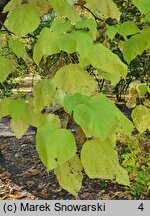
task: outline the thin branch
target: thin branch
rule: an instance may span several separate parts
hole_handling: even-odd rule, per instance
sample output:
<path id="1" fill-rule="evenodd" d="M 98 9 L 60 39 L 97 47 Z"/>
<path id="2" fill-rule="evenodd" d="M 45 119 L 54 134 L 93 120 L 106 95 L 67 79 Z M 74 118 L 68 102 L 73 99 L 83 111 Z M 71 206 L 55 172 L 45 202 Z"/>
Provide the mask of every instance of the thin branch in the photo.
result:
<path id="1" fill-rule="evenodd" d="M 10 35 L 14 35 L 15 34 L 7 29 L 7 28 L 1 20 L 0 21 L 0 25 L 3 26 L 4 30 Z"/>
<path id="2" fill-rule="evenodd" d="M 83 6 L 83 8 L 89 12 L 95 19 L 96 20 L 103 21 L 103 20 L 95 15 L 90 9 L 85 6 Z M 76 3 L 76 4 L 74 5 L 79 6 L 81 7 L 81 5 Z"/>

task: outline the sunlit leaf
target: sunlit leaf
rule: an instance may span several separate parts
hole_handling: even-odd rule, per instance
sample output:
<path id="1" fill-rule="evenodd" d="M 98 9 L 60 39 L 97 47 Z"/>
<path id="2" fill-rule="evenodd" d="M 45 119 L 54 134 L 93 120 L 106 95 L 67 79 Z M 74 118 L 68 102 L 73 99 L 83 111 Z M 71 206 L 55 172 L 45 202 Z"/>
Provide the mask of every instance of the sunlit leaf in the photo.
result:
<path id="1" fill-rule="evenodd" d="M 33 103 L 35 112 L 39 112 L 46 106 L 50 105 L 52 99 L 54 95 L 56 90 L 56 86 L 55 86 L 54 82 L 50 81 L 52 80 L 44 79 L 46 80 L 40 80 L 36 85 L 33 90 L 33 96 L 34 94 Z"/>
<path id="2" fill-rule="evenodd" d="M 89 35 L 93 38 L 91 39 L 95 40 L 97 32 L 97 24 L 94 19 L 89 18 L 91 19 L 86 19 L 78 21 L 75 25 L 76 28 L 79 29 L 87 29 L 87 32 L 89 32 Z"/>
<path id="3" fill-rule="evenodd" d="M 12 118 L 12 119 L 16 121 L 21 119 L 24 113 L 26 108 L 26 104 L 24 100 L 20 99 L 15 99 L 17 100 L 11 100 L 9 104 L 8 105 L 8 109 L 9 113 Z"/>
<path id="4" fill-rule="evenodd" d="M 115 35 L 117 34 L 118 30 L 117 26 L 108 26 L 105 32 L 105 33 L 111 40 L 114 39 Z"/>
<path id="5" fill-rule="evenodd" d="M 35 6 L 39 9 L 40 15 L 43 15 L 47 13 L 51 8 L 49 2 L 46 0 L 41 0 L 43 1 L 39 0 L 28 0 L 28 4 L 29 3 Z M 7 5 L 5 7 L 3 11 L 5 13 L 11 11 L 15 9 L 20 5 L 21 5 L 21 1 L 19 0 L 13 0 L 9 1 Z"/>
<path id="6" fill-rule="evenodd" d="M 127 35 L 132 35 L 138 33 L 140 31 L 136 25 L 135 23 L 128 21 L 127 21 L 123 23 L 119 26 L 118 27 L 118 33 L 124 37 L 129 36 Z"/>
<path id="7" fill-rule="evenodd" d="M 93 77 L 91 76 L 78 65 L 76 64 L 70 64 L 59 69 L 56 74 L 54 78 L 56 85 L 66 93 L 71 94 L 73 94 L 77 92 L 80 92 L 81 94 L 90 95 L 94 94 L 94 93 L 96 89 L 97 85 Z"/>
<path id="8" fill-rule="evenodd" d="M 18 36 L 24 36 L 29 33 L 33 32 L 38 26 L 40 23 L 40 15 L 39 11 L 37 7 L 31 4 L 23 4 L 21 5 L 20 5 L 15 9 L 9 13 L 8 20 L 8 28 L 14 33 Z"/>
<path id="9" fill-rule="evenodd" d="M 62 20 L 58 19 L 55 19 L 52 24 L 51 26 L 51 30 L 55 32 L 56 34 L 60 35 L 71 30 L 72 26 L 70 22 L 66 22 Z"/>
<path id="10" fill-rule="evenodd" d="M 116 151 L 113 148 L 109 141 L 102 142 L 98 139 L 93 139 L 95 140 L 87 141 L 83 146 L 81 152 L 81 161 L 83 165 L 85 171 L 90 178 L 112 179 L 116 178 L 116 180 L 119 184 L 128 185 L 130 184 L 128 175 L 127 171 L 120 166 L 118 160 Z"/>
<path id="11" fill-rule="evenodd" d="M 61 165 L 75 156 L 76 150 L 76 144 L 73 136 L 71 132 L 65 129 L 61 129 L 50 126 L 52 125 L 46 124 L 38 129 L 36 137 L 36 148 L 40 158 L 45 166 L 46 166 L 47 170 L 51 170 Z"/>
<path id="12" fill-rule="evenodd" d="M 142 105 L 138 105 L 137 107 L 133 109 L 132 114 L 132 118 L 135 125 L 135 126 L 140 133 L 142 133 L 149 128 L 150 128 L 150 109 Z"/>
<path id="13" fill-rule="evenodd" d="M 77 49 L 77 43 L 73 35 L 68 33 L 68 34 L 61 35 L 58 39 L 57 42 L 59 49 L 64 51 L 68 53 L 72 53 L 76 51 Z"/>
<path id="14" fill-rule="evenodd" d="M 76 93 L 73 95 L 69 95 L 65 96 L 64 101 L 64 107 L 66 112 L 70 114 L 71 114 L 77 105 L 82 104 L 83 104 L 89 101 L 89 97 L 88 97 L 84 95 L 79 94 L 81 93 Z"/>
<path id="15" fill-rule="evenodd" d="M 101 94 L 97 95 L 92 98 L 89 98 L 89 101 L 85 103 L 77 105 L 74 110 L 74 114 L 73 115 L 76 122 L 79 125 L 84 129 L 90 133 L 92 135 L 99 138 L 104 141 L 107 137 L 114 126 L 114 123 L 116 115 L 114 109 L 113 104 L 111 105 L 107 98 Z"/>
<path id="16" fill-rule="evenodd" d="M 48 0 L 52 7 L 53 7 L 54 11 L 56 11 L 57 12 L 59 16 L 64 17 L 65 17 L 69 18 L 72 22 L 76 22 L 79 18 L 78 14 L 76 12 L 67 0 L 56 0 L 58 1 L 52 0 Z"/>
<path id="17" fill-rule="evenodd" d="M 58 38 L 57 34 L 54 34 L 56 33 L 50 31 L 50 29 L 45 27 L 46 28 L 43 28 L 41 32 L 37 42 L 34 47 L 33 54 L 34 62 L 35 60 L 36 64 L 39 64 L 40 61 L 43 56 L 46 56 L 54 54 L 59 52 L 61 50 L 58 47 L 57 42 L 56 42 Z"/>
<path id="18" fill-rule="evenodd" d="M 70 160 L 66 162 L 62 165 L 54 170 L 54 172 L 59 182 L 60 186 L 75 196 L 77 196 L 78 192 L 80 189 L 82 185 L 83 176 L 81 170 L 82 172 L 83 167 L 80 160 L 77 155 L 75 157 Z"/>
<path id="19" fill-rule="evenodd" d="M 16 137 L 19 139 L 24 135 L 27 130 L 29 126 L 29 123 L 27 118 L 26 120 L 26 116 L 22 116 L 24 117 L 19 120 L 15 121 L 12 119 L 11 122 L 11 128 L 13 132 L 14 132 Z"/>
<path id="20" fill-rule="evenodd" d="M 140 97 L 144 97 L 144 95 L 145 95 L 147 91 L 147 87 L 146 83 L 140 83 L 142 84 L 137 84 L 136 87 L 136 89 Z"/>
<path id="21" fill-rule="evenodd" d="M 119 21 L 121 13 L 120 12 L 116 5 L 113 1 L 114 0 L 91 0 L 93 1 L 89 0 L 86 0 L 86 7 L 93 11 L 95 13 L 99 14 L 101 18 L 106 19 L 110 17 L 117 20 L 118 21 Z"/>
<path id="22" fill-rule="evenodd" d="M 105 72 L 109 80 L 113 80 L 115 82 L 119 81 L 120 77 L 125 78 L 127 74 L 127 67 L 120 59 L 117 55 L 113 53 L 107 48 L 101 44 L 97 44 L 93 46 L 92 50 L 89 55 L 88 58 L 91 64 L 96 68 L 101 70 L 101 72 Z M 115 77 L 116 76 L 115 80 L 113 77 Z"/>

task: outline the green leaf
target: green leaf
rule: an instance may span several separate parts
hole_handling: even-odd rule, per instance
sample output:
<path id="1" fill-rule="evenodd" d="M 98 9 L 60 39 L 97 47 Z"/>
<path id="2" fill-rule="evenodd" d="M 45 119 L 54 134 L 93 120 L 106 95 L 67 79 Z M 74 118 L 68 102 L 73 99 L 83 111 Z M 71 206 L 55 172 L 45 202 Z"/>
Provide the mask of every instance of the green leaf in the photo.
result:
<path id="1" fill-rule="evenodd" d="M 146 15 L 150 13 L 150 1 L 148 0 L 133 0 L 133 4 L 141 11 L 141 13 Z"/>
<path id="2" fill-rule="evenodd" d="M 125 39 L 126 37 L 126 36 L 135 34 L 139 32 L 140 31 L 136 25 L 136 24 L 130 21 L 127 21 L 123 23 L 119 26 L 118 27 L 118 33 L 124 37 Z"/>
<path id="3" fill-rule="evenodd" d="M 116 26 L 108 26 L 105 32 L 106 35 L 112 40 L 113 40 L 118 31 L 118 27 Z"/>
<path id="4" fill-rule="evenodd" d="M 93 41 L 91 37 L 88 33 L 89 32 L 86 32 L 81 30 L 79 31 L 80 30 L 76 31 L 73 33 L 71 34 L 73 35 L 75 40 L 76 40 L 77 45 L 76 50 L 79 53 L 80 57 L 80 58 L 84 58 L 88 56 L 91 51 L 93 43 Z"/>
<path id="5" fill-rule="evenodd" d="M 150 129 L 150 109 L 142 105 L 138 105 L 137 107 L 133 109 L 132 114 L 132 118 L 135 125 L 135 126 L 140 133 L 142 133 L 148 129 L 149 127 Z"/>
<path id="6" fill-rule="evenodd" d="M 51 30 L 57 34 L 60 35 L 65 33 L 71 30 L 72 26 L 73 25 L 69 22 L 66 22 L 62 20 L 58 19 L 54 20 L 51 26 Z"/>
<path id="7" fill-rule="evenodd" d="M 57 43 L 58 35 L 56 33 L 52 32 L 51 32 L 49 28 L 43 28 L 41 32 L 37 42 L 34 47 L 33 54 L 33 58 L 37 65 L 38 65 L 42 57 L 45 56 L 51 55 L 56 53 L 60 52 L 60 48 L 59 50 Z"/>
<path id="8" fill-rule="evenodd" d="M 73 95 L 69 95 L 65 96 L 64 101 L 64 108 L 67 113 L 71 115 L 71 114 L 77 105 L 87 103 L 89 101 L 89 97 L 87 96 L 81 95 L 80 93 L 76 93 Z"/>
<path id="9" fill-rule="evenodd" d="M 110 83 L 117 84 L 119 82 L 120 78 L 120 74 L 113 74 L 106 72 L 103 71 L 99 69 L 97 69 L 97 71 L 98 75 L 102 77 L 106 80 L 108 80 L 112 82 Z"/>
<path id="10" fill-rule="evenodd" d="M 70 64 L 59 69 L 53 79 L 54 79 L 55 82 L 57 86 L 58 87 L 68 94 L 73 94 L 77 92 L 79 92 L 82 94 L 87 95 L 91 95 L 95 92 L 97 85 L 93 77 L 91 76 L 78 65 L 76 64 Z"/>
<path id="11" fill-rule="evenodd" d="M 32 4 L 38 8 L 41 16 L 47 13 L 47 11 L 48 13 L 50 9 L 50 5 L 47 0 L 41 0 L 43 1 L 39 0 L 28 0 L 28 3 L 31 4 Z M 5 13 L 11 11 L 12 11 L 18 7 L 21 3 L 21 1 L 19 0 L 12 0 L 8 2 L 3 11 Z"/>
<path id="12" fill-rule="evenodd" d="M 110 134 L 113 129 L 114 133 L 114 134 L 118 132 L 126 135 L 130 135 L 133 129 L 133 125 L 131 121 L 129 121 L 127 117 L 113 104 L 111 100 L 110 100 L 102 94 L 97 94 L 91 98 L 79 97 L 79 95 L 74 95 L 70 98 L 66 98 L 67 101 L 64 100 L 64 103 L 67 109 L 67 111 L 72 112 L 72 110 L 74 111 L 73 116 L 77 124 L 80 125 L 85 132 L 91 134 L 91 135 L 99 138 L 100 140 L 105 141 L 106 139 Z"/>
<path id="13" fill-rule="evenodd" d="M 83 29 L 88 29 L 88 33 L 94 41 L 96 39 L 97 31 L 97 24 L 94 19 L 90 18 L 88 19 L 86 19 L 78 21 L 75 25 L 75 26 L 77 29 L 81 29 L 85 30 Z"/>
<path id="14" fill-rule="evenodd" d="M 58 38 L 57 42 L 59 49 L 64 51 L 68 53 L 74 53 L 76 51 L 77 47 L 77 43 L 73 35 L 69 33 L 62 35 Z"/>
<path id="15" fill-rule="evenodd" d="M 52 99 L 55 93 L 56 89 L 56 87 L 53 81 L 52 80 L 44 79 L 46 80 L 42 80 L 38 81 L 38 82 L 35 86 L 33 90 L 34 99 L 33 97 L 33 99 L 34 111 L 38 113 L 38 112 L 42 111 L 43 108 L 49 105 L 50 105 Z"/>
<path id="16" fill-rule="evenodd" d="M 41 0 L 43 1 L 39 0 L 28 0 L 28 3 L 32 4 L 38 7 L 41 17 L 42 16 L 48 13 L 51 9 L 51 7 L 48 1 L 46 0 Z"/>
<path id="17" fill-rule="evenodd" d="M 143 30 L 142 29 L 141 33 L 133 36 L 126 42 L 123 48 L 123 54 L 124 58 L 127 62 L 129 64 L 137 55 L 141 55 L 142 54 L 144 50 L 148 49 L 150 46 L 149 38 L 150 32 L 150 28 L 147 28 Z"/>
<path id="18" fill-rule="evenodd" d="M 116 5 L 113 1 L 114 0 L 91 0 L 93 1 L 89 0 L 86 0 L 86 7 L 90 9 L 93 12 L 98 14 L 101 18 L 106 19 L 111 17 L 113 19 L 117 19 L 115 20 L 119 21 L 121 13 L 120 14 L 119 10 Z"/>
<path id="19" fill-rule="evenodd" d="M 0 56 L 0 82 L 4 82 L 8 76 L 12 71 L 14 67 L 13 64 L 13 62 L 12 62 L 8 59 L 2 56 Z"/>
<path id="20" fill-rule="evenodd" d="M 40 23 L 40 14 L 38 9 L 35 5 L 31 4 L 21 4 L 15 9 L 9 13 L 8 20 L 8 26 L 9 30 L 16 34 L 18 36 L 24 36 L 28 34 L 28 33 L 32 33 L 38 26 Z"/>
<path id="21" fill-rule="evenodd" d="M 11 100 L 9 104 L 8 105 L 8 111 L 10 115 L 14 121 L 17 121 L 21 119 L 25 111 L 26 107 L 26 102 L 24 100 L 20 99 L 15 99 L 17 100 Z"/>
<path id="22" fill-rule="evenodd" d="M 3 13 L 6 13 L 13 10 L 20 4 L 20 0 L 12 0 L 10 1 L 6 4 L 6 5 L 3 10 Z"/>
<path id="23" fill-rule="evenodd" d="M 59 127 L 60 125 L 60 120 L 58 115 L 50 114 L 52 113 L 47 114 L 37 113 L 34 112 L 34 108 L 30 106 L 28 106 L 28 112 L 27 110 L 26 116 L 29 120 L 30 124 L 31 125 L 38 128 L 39 127 L 44 126 L 42 125 L 48 124 L 55 127 Z"/>
<path id="24" fill-rule="evenodd" d="M 144 97 L 147 91 L 147 87 L 146 83 L 140 83 L 142 84 L 137 84 L 136 87 L 136 89 L 140 97 Z"/>
<path id="25" fill-rule="evenodd" d="M 84 104 L 80 104 L 75 107 L 73 116 L 75 121 L 79 125 L 90 134 L 101 139 L 102 141 L 106 140 L 107 137 L 114 126 L 114 122 L 116 117 L 116 112 L 115 114 L 113 103 L 107 99 L 104 95 L 100 94 L 99 94 L 95 96 L 91 98 L 90 97 L 88 102 Z"/>
<path id="26" fill-rule="evenodd" d="M 12 119 L 11 120 L 11 125 L 10 125 L 12 130 L 15 134 L 17 138 L 21 138 L 28 128 L 30 123 L 30 119 L 27 112 L 27 105 L 25 101 L 20 99 L 13 100 L 5 99 L 1 102 L 3 102 L 2 107 L 2 113 L 5 108 L 6 110 L 3 114 L 2 116 L 10 115 Z"/>
<path id="27" fill-rule="evenodd" d="M 21 41 L 17 40 L 11 38 L 8 42 L 9 44 L 9 46 L 17 56 L 19 58 L 23 57 L 25 50 L 25 46 Z"/>
<path id="28" fill-rule="evenodd" d="M 9 115 L 9 111 L 8 106 L 11 100 L 10 98 L 5 98 L 1 100 L 0 103 L 0 119 L 4 117 Z"/>
<path id="29" fill-rule="evenodd" d="M 53 8 L 55 12 L 57 12 L 60 17 L 66 17 L 70 19 L 73 23 L 77 21 L 78 19 L 79 21 L 79 17 L 78 15 L 71 5 L 69 4 L 67 0 L 56 0 L 58 1 L 52 0 L 48 0 L 51 5 Z"/>
<path id="30" fill-rule="evenodd" d="M 103 72 L 107 73 L 107 78 L 108 76 L 109 80 L 113 80 L 114 82 L 119 81 L 120 77 L 125 78 L 127 74 L 127 67 L 120 59 L 117 55 L 111 52 L 111 51 L 101 44 L 95 44 L 93 47 L 93 48 L 88 57 L 90 62 L 93 66 L 94 67 L 101 70 Z M 111 78 L 115 76 L 117 77 L 114 79 Z"/>
<path id="31" fill-rule="evenodd" d="M 60 186 L 75 196 L 77 196 L 77 194 L 80 189 L 82 185 L 83 176 L 81 170 L 82 172 L 83 167 L 80 160 L 78 156 L 76 155 L 75 157 L 70 160 L 66 162 L 61 166 L 55 169 L 54 172 L 59 182 Z"/>
<path id="32" fill-rule="evenodd" d="M 81 161 L 83 165 L 85 171 L 87 175 L 91 178 L 111 179 L 117 178 L 116 179 L 116 181 L 120 184 L 126 185 L 130 185 L 129 179 L 127 171 L 120 166 L 118 160 L 116 151 L 113 148 L 110 142 L 107 140 L 104 142 L 102 142 L 98 139 L 93 139 L 95 140 L 87 141 L 83 146 L 81 152 Z"/>
<path id="33" fill-rule="evenodd" d="M 39 128 L 38 127 L 36 138 L 36 148 L 40 158 L 47 169 L 47 170 L 51 170 L 57 167 L 62 165 L 64 163 L 69 160 L 75 155 L 76 151 L 76 144 L 73 136 L 71 132 L 65 129 L 61 129 L 50 126 L 52 125 L 47 124 L 43 126 Z"/>

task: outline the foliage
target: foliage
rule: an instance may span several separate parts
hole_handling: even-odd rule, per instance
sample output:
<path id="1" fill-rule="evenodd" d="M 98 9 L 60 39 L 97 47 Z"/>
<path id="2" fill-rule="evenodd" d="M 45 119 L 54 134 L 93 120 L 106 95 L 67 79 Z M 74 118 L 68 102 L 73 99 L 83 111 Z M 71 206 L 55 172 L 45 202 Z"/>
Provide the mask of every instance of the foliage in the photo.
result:
<path id="1" fill-rule="evenodd" d="M 131 186 L 130 188 L 126 188 L 126 192 L 124 192 L 128 195 L 129 199 L 136 197 L 139 199 L 143 199 L 150 191 L 149 170 L 149 141 L 145 133 L 142 135 L 134 134 L 130 140 L 128 137 L 121 136 L 117 138 L 119 157 L 123 167 L 127 169 L 129 173 Z"/>
<path id="2" fill-rule="evenodd" d="M 13 59 L 3 53 L 0 57 L 0 81 L 2 84 L 13 71 L 14 75 L 22 60 L 24 65 L 33 68 L 33 75 L 41 70 L 48 74 L 35 85 L 31 93 L 20 98 L 19 95 L 15 98 L 3 98 L 0 103 L 0 117 L 11 116 L 11 128 L 19 139 L 26 131 L 30 124 L 37 127 L 36 144 L 36 148 L 40 158 L 47 170 L 53 170 L 61 186 L 76 196 L 81 187 L 83 178 L 82 173 L 83 169 L 90 178 L 115 179 L 117 183 L 130 186 L 129 176 L 126 170 L 119 164 L 116 149 L 116 134 L 123 134 L 129 136 L 133 130 L 133 126 L 132 122 L 128 120 L 106 96 L 99 92 L 98 85 L 96 77 L 101 77 L 116 84 L 121 80 L 125 80 L 127 75 L 130 64 L 136 57 L 144 52 L 148 53 L 150 45 L 148 36 L 150 32 L 150 26 L 140 29 L 136 22 L 127 20 L 121 21 L 121 12 L 113 0 L 100 1 L 96 0 L 92 1 L 66 1 L 44 0 L 45 4 L 41 4 L 39 0 L 27 1 L 23 2 L 12 0 L 4 7 L 4 12 L 8 12 L 8 18 L 4 25 L 4 29 L 7 34 L 6 40 L 10 49 L 15 57 Z M 85 136 L 85 141 L 82 145 L 81 151 L 77 157 L 76 141 L 69 126 L 68 121 L 65 128 L 61 128 L 59 116 L 51 113 L 44 113 L 44 109 L 53 106 L 55 112 L 55 106 L 57 105 L 65 110 L 68 118 L 80 126 Z M 144 132 L 149 126 L 149 122 L 146 121 L 149 115 L 149 107 L 140 105 L 134 109 L 132 115 L 134 123 L 140 133 Z M 149 20 L 149 13 L 146 9 L 147 1 L 141 5 L 134 3 L 144 15 L 145 13 L 144 21 Z M 141 86 L 135 87 L 141 96 L 145 95 L 145 85 L 141 83 Z M 123 39 L 122 47 L 117 39 L 118 35 Z M 50 64 L 51 59 L 56 59 L 53 63 L 54 64 Z M 46 26 L 42 23 L 46 22 Z"/>

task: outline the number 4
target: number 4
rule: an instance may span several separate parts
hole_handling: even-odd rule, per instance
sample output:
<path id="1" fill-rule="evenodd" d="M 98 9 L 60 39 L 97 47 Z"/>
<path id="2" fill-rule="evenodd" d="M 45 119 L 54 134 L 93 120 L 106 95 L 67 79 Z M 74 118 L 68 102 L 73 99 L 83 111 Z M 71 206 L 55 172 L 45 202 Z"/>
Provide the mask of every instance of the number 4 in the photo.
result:
<path id="1" fill-rule="evenodd" d="M 139 210 L 143 211 L 144 209 L 143 203 L 141 203 L 138 208 Z"/>

